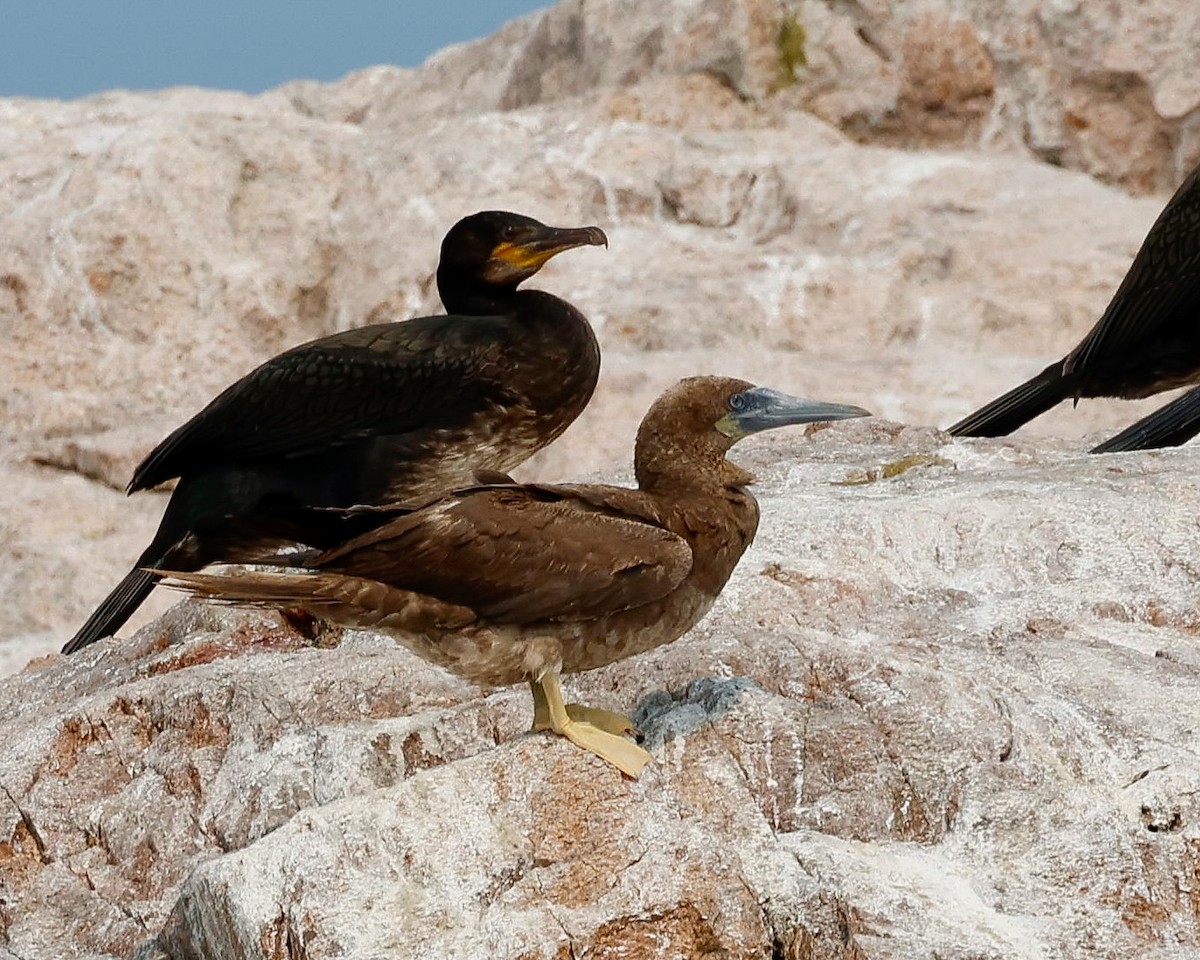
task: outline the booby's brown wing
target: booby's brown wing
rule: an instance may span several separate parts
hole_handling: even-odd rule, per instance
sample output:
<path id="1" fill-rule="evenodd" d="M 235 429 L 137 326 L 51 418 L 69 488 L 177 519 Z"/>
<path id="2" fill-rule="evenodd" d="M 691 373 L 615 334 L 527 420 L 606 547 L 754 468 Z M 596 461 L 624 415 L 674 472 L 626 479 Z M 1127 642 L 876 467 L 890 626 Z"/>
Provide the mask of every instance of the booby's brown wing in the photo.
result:
<path id="1" fill-rule="evenodd" d="M 1064 373 L 1086 374 L 1094 365 L 1120 361 L 1121 355 L 1169 325 L 1180 322 L 1192 322 L 1200 308 L 1200 167 L 1181 184 L 1148 233 L 1128 272 L 1103 315 L 1086 337 L 1067 357 L 1064 364 Z"/>
<path id="2" fill-rule="evenodd" d="M 510 401 L 497 362 L 505 342 L 516 334 L 507 316 L 467 317 L 448 314 L 358 328 L 298 346 L 271 359 L 225 390 L 198 414 L 163 440 L 136 469 L 128 492 L 152 487 L 172 478 L 218 463 L 251 462 L 260 458 L 299 457 L 335 449 L 366 438 L 460 426 L 491 405 Z"/>
<path id="3" fill-rule="evenodd" d="M 470 608 L 492 622 L 524 624 L 547 620 L 582 620 L 605 616 L 662 598 L 681 583 L 692 567 L 692 551 L 684 540 L 659 525 L 653 504 L 639 491 L 618 488 L 504 487 L 474 489 L 397 519 L 314 560 L 312 567 L 370 579 Z M 580 490 L 594 491 L 591 499 L 577 495 Z"/>

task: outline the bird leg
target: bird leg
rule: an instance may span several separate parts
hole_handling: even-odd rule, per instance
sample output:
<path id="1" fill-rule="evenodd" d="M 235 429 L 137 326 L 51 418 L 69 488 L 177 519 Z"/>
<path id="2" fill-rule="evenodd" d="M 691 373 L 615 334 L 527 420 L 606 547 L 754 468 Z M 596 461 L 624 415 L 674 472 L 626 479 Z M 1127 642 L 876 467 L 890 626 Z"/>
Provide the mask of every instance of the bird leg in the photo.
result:
<path id="1" fill-rule="evenodd" d="M 636 779 L 651 757 L 649 753 L 619 735 L 591 721 L 597 719 L 606 725 L 624 730 L 632 727 L 628 719 L 608 712 L 564 703 L 557 673 L 548 671 L 538 680 L 531 681 L 535 705 L 534 730 L 550 730 L 563 736 L 580 747 L 611 763 L 628 776 Z"/>

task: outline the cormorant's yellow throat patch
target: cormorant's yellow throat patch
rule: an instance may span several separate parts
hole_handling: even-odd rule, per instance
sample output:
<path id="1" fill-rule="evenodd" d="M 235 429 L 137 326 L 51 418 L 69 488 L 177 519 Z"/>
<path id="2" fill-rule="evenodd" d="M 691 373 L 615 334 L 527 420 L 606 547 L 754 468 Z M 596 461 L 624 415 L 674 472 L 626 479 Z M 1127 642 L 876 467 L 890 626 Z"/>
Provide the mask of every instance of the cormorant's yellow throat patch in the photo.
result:
<path id="1" fill-rule="evenodd" d="M 497 258 L 521 270 L 537 270 L 556 254 L 577 244 L 573 244 L 557 247 L 535 246 L 524 246 L 506 241 L 497 245 L 492 252 L 492 257 Z"/>

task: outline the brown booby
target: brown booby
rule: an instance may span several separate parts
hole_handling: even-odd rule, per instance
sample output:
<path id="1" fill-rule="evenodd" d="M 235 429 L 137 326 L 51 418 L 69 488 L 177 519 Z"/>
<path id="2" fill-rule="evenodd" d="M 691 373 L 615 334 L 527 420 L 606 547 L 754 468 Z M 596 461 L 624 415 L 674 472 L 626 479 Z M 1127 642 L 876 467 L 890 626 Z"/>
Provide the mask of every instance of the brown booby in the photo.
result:
<path id="1" fill-rule="evenodd" d="M 1165 390 L 1200 382 L 1200 166 L 1180 186 L 1149 231 L 1130 268 L 1099 321 L 1070 353 L 1027 381 L 954 424 L 948 432 L 961 436 L 1004 436 L 1066 399 L 1099 397 L 1144 398 Z M 1186 405 L 1171 404 L 1098 447 L 1091 452 L 1140 449 L 1183 443 L 1200 431 L 1200 400 L 1199 396 Z"/>
<path id="2" fill-rule="evenodd" d="M 534 730 L 550 729 L 637 777 L 650 755 L 621 735 L 634 731 L 627 717 L 563 702 L 559 675 L 598 668 L 676 640 L 706 614 L 756 533 L 760 510 L 747 488 L 754 478 L 724 456 L 739 439 L 759 431 L 786 425 L 870 415 L 860 407 L 807 401 L 731 378 L 699 377 L 682 381 L 654 402 L 638 430 L 634 459 L 637 489 L 603 485 L 482 485 L 459 491 L 395 518 L 335 548 L 306 559 L 304 572 L 234 571 L 212 574 L 167 573 L 169 585 L 220 601 L 299 609 L 337 624 L 385 632 L 422 657 L 480 685 L 504 685 L 530 681 L 534 698 Z"/>
<path id="3" fill-rule="evenodd" d="M 346 539 L 355 529 L 356 518 L 336 517 L 325 509 L 403 501 L 422 501 L 493 474 L 506 473 L 561 434 L 586 406 L 597 382 L 601 354 L 590 323 L 573 305 L 546 292 L 517 288 L 557 253 L 584 245 L 608 244 L 599 227 L 554 228 L 515 213 L 487 211 L 459 220 L 444 237 L 437 273 L 438 290 L 448 314 L 361 327 L 314 340 L 275 356 L 225 390 L 195 416 L 164 439 L 135 470 L 127 494 L 179 478 L 156 535 L 130 571 L 63 649 L 67 654 L 115 632 L 149 594 L 159 578 L 145 568 L 195 570 L 215 561 L 256 561 L 294 542 L 320 548 Z"/>

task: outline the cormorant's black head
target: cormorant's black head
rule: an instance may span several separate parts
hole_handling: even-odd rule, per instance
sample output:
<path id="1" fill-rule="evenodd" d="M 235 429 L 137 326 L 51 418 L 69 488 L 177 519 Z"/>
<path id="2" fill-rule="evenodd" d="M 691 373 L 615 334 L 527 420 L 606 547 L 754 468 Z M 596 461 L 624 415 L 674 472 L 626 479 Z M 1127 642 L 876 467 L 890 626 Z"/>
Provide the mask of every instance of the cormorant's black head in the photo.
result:
<path id="1" fill-rule="evenodd" d="M 438 287 L 444 304 L 449 312 L 471 312 L 472 305 L 500 300 L 513 292 L 520 283 L 533 275 L 551 258 L 560 252 L 584 245 L 607 245 L 607 238 L 600 228 L 593 226 L 574 228 L 553 228 L 529 217 L 503 211 L 484 211 L 465 218 L 454 225 L 443 240 L 438 271 Z"/>

